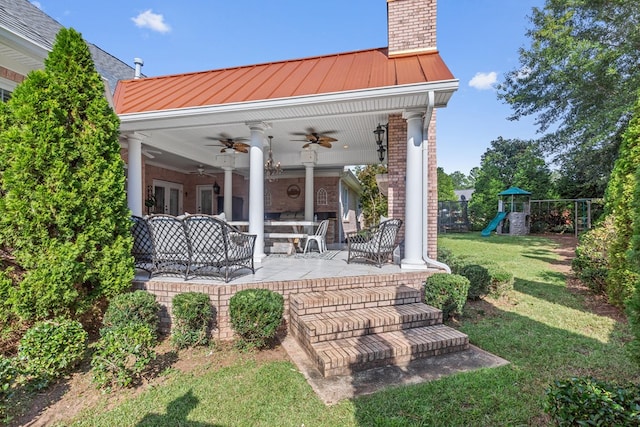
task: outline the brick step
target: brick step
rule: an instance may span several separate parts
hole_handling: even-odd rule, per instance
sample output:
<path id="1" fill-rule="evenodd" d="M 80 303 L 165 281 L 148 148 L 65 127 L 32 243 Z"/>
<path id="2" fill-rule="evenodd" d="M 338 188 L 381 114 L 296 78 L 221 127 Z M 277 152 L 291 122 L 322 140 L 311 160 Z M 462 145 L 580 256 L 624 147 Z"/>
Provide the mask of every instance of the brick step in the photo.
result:
<path id="1" fill-rule="evenodd" d="M 406 286 L 403 285 L 399 286 L 391 286 L 367 288 L 359 288 L 344 290 L 326 291 L 294 294 L 290 296 L 290 310 L 291 316 L 301 316 L 313 314 L 358 309 L 385 306 L 407 304 L 420 302 L 420 291 Z"/>
<path id="2" fill-rule="evenodd" d="M 325 341 L 420 327 L 441 324 L 443 319 L 442 311 L 422 303 L 414 303 L 402 305 L 369 308 L 347 311 L 330 312 L 304 315 L 292 321 L 292 331 L 303 345 Z"/>
<path id="3" fill-rule="evenodd" d="M 316 343 L 311 345 L 307 350 L 323 376 L 328 377 L 339 375 L 348 375 L 354 372 L 388 365 L 405 366 L 413 360 L 466 350 L 470 347 L 467 335 L 444 325 L 436 325 L 410 329 Z"/>

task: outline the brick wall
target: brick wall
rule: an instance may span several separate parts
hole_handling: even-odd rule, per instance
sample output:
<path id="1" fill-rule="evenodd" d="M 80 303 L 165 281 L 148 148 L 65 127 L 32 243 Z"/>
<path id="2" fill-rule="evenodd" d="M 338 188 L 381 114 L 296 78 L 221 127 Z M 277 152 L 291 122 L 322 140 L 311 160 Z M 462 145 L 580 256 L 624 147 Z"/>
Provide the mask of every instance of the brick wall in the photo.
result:
<path id="1" fill-rule="evenodd" d="M 0 77 L 4 78 L 17 83 L 21 83 L 25 78 L 25 76 L 4 67 L 0 66 Z"/>
<path id="2" fill-rule="evenodd" d="M 166 181 L 183 185 L 183 211 L 196 214 L 197 210 L 197 202 L 196 185 L 212 185 L 217 182 L 221 189 L 220 195 L 224 195 L 224 172 L 218 173 L 213 176 L 193 174 L 187 174 L 151 165 L 145 165 L 143 169 L 143 197 L 146 198 L 147 194 L 147 186 L 153 185 L 153 179 Z M 245 202 L 243 208 L 243 214 L 245 218 L 248 217 L 248 200 L 249 182 L 239 175 L 233 174 L 232 192 L 234 197 L 241 197 Z M 217 209 L 217 203 L 214 203 L 214 210 Z M 147 212 L 145 207 L 144 212 Z"/>
<path id="3" fill-rule="evenodd" d="M 389 54 L 390 56 L 436 49 L 436 24 L 437 0 L 387 0 L 388 16 L 388 32 Z"/>
<path id="4" fill-rule="evenodd" d="M 140 289 L 148 291 L 155 296 L 162 309 L 160 313 L 160 329 L 167 334 L 171 328 L 172 299 L 178 294 L 188 292 L 201 292 L 208 295 L 214 309 L 215 323 L 212 333 L 212 338 L 220 340 L 229 340 L 233 338 L 233 332 L 230 321 L 228 308 L 231 297 L 237 292 L 244 289 L 255 288 L 269 289 L 283 295 L 285 304 L 284 317 L 287 322 L 289 318 L 289 295 L 301 292 L 313 292 L 385 286 L 394 286 L 405 285 L 421 291 L 427 277 L 435 271 L 416 272 L 358 276 L 339 277 L 316 279 L 301 279 L 297 280 L 233 285 L 220 283 L 196 283 L 155 280 L 144 281 L 135 281 L 132 289 Z"/>
<path id="5" fill-rule="evenodd" d="M 304 212 L 305 198 L 305 177 L 297 178 L 280 178 L 276 181 L 265 181 L 265 191 L 271 192 L 271 205 L 265 205 L 265 213 L 298 212 Z M 314 208 L 314 212 L 334 212 L 337 214 L 339 210 L 339 198 L 338 189 L 339 177 L 314 177 Z M 321 187 L 327 192 L 327 204 L 319 205 L 316 196 L 316 194 Z M 292 185 L 297 185 L 300 189 L 300 195 L 296 198 L 292 198 L 287 195 L 287 188 Z"/>

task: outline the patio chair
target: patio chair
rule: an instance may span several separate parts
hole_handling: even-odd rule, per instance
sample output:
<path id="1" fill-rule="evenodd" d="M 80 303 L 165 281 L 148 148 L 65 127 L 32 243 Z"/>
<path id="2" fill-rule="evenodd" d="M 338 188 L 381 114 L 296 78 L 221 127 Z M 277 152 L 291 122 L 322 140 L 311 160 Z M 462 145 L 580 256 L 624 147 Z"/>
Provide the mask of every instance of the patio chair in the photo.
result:
<path id="1" fill-rule="evenodd" d="M 149 229 L 146 221 L 144 218 L 137 216 L 132 216 L 132 224 L 131 231 L 133 238 L 132 256 L 134 257 L 134 267 L 147 271 L 151 275 L 153 267 L 153 260 L 152 256 L 153 252 L 153 247 Z"/>
<path id="2" fill-rule="evenodd" d="M 322 220 L 319 225 L 315 233 L 315 234 L 307 236 L 304 248 L 303 253 L 306 253 L 310 242 L 315 242 L 318 247 L 319 252 L 322 253 L 327 250 L 326 245 L 326 241 L 325 239 L 328 227 L 329 220 Z"/>
<path id="3" fill-rule="evenodd" d="M 255 275 L 254 260 L 254 252 L 256 235 L 242 232 L 218 217 L 202 214 L 186 215 L 183 221 L 190 249 L 190 263 L 189 272 L 195 275 L 219 275 L 224 277 L 225 282 L 229 282 L 232 273 L 243 268 L 249 268 Z"/>
<path id="4" fill-rule="evenodd" d="M 153 267 L 152 275 L 161 274 L 172 274 L 183 275 L 186 280 L 189 274 L 190 256 L 189 246 L 182 220 L 174 216 L 163 214 L 154 214 L 147 218 L 153 249 L 152 253 Z"/>
<path id="5" fill-rule="evenodd" d="M 402 225 L 402 220 L 396 219 L 390 219 L 380 223 L 376 226 L 347 234 L 348 256 L 347 263 L 355 259 L 361 259 L 374 262 L 376 266 L 381 267 L 392 255 L 394 250 L 397 245 L 396 241 L 399 229 Z"/>

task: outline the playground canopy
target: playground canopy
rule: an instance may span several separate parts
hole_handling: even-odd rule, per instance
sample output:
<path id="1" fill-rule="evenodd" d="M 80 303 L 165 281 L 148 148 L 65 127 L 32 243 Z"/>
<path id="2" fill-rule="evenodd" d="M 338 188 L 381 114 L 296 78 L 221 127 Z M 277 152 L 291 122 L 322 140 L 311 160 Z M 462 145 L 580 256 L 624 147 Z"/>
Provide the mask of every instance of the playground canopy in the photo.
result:
<path id="1" fill-rule="evenodd" d="M 513 186 L 503 191 L 498 194 L 500 196 L 505 196 L 512 195 L 510 196 L 517 195 L 531 195 L 532 193 L 521 189 L 517 187 Z"/>

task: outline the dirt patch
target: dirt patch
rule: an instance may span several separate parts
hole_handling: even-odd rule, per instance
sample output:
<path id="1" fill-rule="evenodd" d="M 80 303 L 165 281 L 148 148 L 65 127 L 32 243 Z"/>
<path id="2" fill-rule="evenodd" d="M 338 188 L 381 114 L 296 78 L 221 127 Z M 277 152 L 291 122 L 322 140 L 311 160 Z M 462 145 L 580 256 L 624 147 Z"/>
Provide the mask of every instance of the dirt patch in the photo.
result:
<path id="1" fill-rule="evenodd" d="M 550 234 L 544 236 L 554 241 L 557 245 L 556 252 L 560 257 L 559 262 L 550 266 L 552 268 L 567 275 L 567 288 L 570 292 L 583 298 L 586 309 L 595 314 L 608 317 L 618 322 L 627 323 L 626 315 L 622 309 L 609 304 L 605 296 L 593 294 L 588 287 L 583 284 L 579 279 L 575 277 L 571 268 L 571 263 L 575 255 L 575 250 L 578 242 L 574 236 L 558 235 Z"/>
<path id="2" fill-rule="evenodd" d="M 219 343 L 213 346 L 182 350 L 178 352 L 171 347 L 169 340 L 165 338 L 156 349 L 158 356 L 149 375 L 135 388 L 114 391 L 107 394 L 96 388 L 92 381 L 90 366 L 88 362 L 77 372 L 41 393 L 35 394 L 18 393 L 15 399 L 22 407 L 28 407 L 24 413 L 15 415 L 9 426 L 14 427 L 20 426 L 43 427 L 73 419 L 84 409 L 99 406 L 107 411 L 153 387 L 161 385 L 170 378 L 162 372 L 177 371 L 187 373 L 197 370 L 202 374 L 210 369 L 216 369 L 238 363 L 243 360 L 254 360 L 258 363 L 289 360 L 283 348 L 278 344 L 269 349 L 256 352 L 241 353 L 234 349 L 231 343 Z"/>

